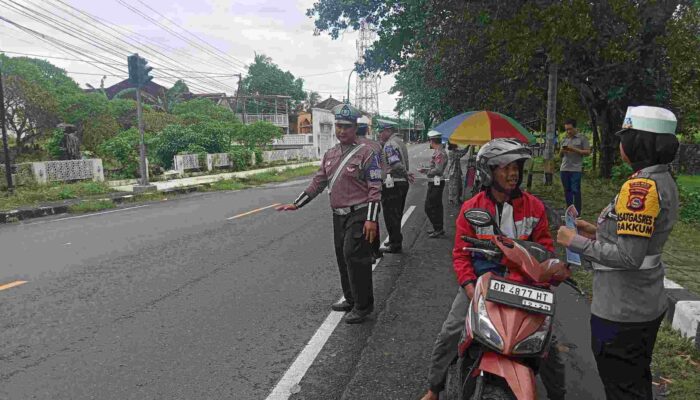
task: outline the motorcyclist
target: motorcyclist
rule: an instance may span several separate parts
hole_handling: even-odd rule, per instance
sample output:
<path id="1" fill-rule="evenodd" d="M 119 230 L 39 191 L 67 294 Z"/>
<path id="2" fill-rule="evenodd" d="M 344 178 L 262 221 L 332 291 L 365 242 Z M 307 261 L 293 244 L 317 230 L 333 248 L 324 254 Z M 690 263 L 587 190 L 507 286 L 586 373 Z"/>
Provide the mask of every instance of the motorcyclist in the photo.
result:
<path id="1" fill-rule="evenodd" d="M 448 367 L 457 356 L 458 347 L 468 310 L 469 303 L 474 294 L 475 284 L 478 277 L 489 271 L 502 276 L 506 271 L 505 267 L 479 256 L 463 251 L 465 244 L 461 236 L 485 239 L 492 237 L 494 233 L 492 227 L 481 228 L 472 226 L 464 217 L 464 213 L 473 208 L 487 209 L 493 216 L 501 231 L 508 237 L 532 241 L 540 244 L 550 250 L 554 250 L 544 206 L 542 202 L 534 196 L 519 189 L 523 175 L 524 162 L 532 157 L 530 150 L 517 141 L 510 139 L 494 139 L 482 147 L 477 155 L 476 165 L 478 178 L 482 185 L 482 190 L 463 204 L 457 218 L 455 240 L 453 251 L 453 266 L 460 286 L 449 313 L 434 344 L 429 373 L 429 389 L 421 400 L 438 400 L 438 395 L 444 388 Z M 541 365 L 540 373 L 550 399 L 563 399 L 566 393 L 565 386 L 564 364 L 556 347 L 556 340 L 552 339 L 548 357 Z"/>

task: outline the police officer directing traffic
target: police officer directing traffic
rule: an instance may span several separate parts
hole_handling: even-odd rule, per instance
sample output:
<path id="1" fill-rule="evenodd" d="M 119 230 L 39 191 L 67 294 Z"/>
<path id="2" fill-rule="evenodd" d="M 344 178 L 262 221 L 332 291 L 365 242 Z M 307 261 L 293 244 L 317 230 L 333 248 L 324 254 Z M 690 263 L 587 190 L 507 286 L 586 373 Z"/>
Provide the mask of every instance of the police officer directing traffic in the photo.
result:
<path id="1" fill-rule="evenodd" d="M 673 161 L 679 145 L 675 135 L 676 117 L 671 111 L 656 107 L 640 106 L 628 108 L 622 131 L 618 132 L 622 159 L 636 171 L 622 186 L 618 194 L 599 216 L 596 225 L 580 220 L 576 224 L 579 233 L 570 228 L 560 227 L 556 241 L 591 262 L 593 269 L 593 300 L 591 306 L 591 326 L 592 348 L 607 399 L 653 399 L 650 364 L 657 333 L 667 308 L 667 301 L 664 289 L 664 266 L 662 260 L 663 248 L 678 218 L 679 206 L 679 193 L 668 164 Z"/>
<path id="2" fill-rule="evenodd" d="M 345 323 L 362 323 L 373 310 L 373 299 L 371 245 L 377 238 L 377 222 L 380 210 L 382 174 L 379 157 L 367 144 L 357 142 L 357 122 L 360 112 L 348 104 L 342 104 L 334 107 L 336 134 L 339 143 L 324 154 L 320 167 L 309 185 L 292 204 L 288 204 L 277 207 L 277 211 L 290 211 L 299 209 L 308 203 L 326 188 L 328 189 L 333 216 L 334 244 L 344 298 L 331 306 L 332 310 L 349 312 L 345 317 Z"/>
<path id="3" fill-rule="evenodd" d="M 445 182 L 442 177 L 448 160 L 447 154 L 442 144 L 441 134 L 436 131 L 429 131 L 428 136 L 430 143 L 430 148 L 434 150 L 429 168 L 420 168 L 418 171 L 426 174 L 429 179 L 427 192 L 424 209 L 434 229 L 428 231 L 430 238 L 437 238 L 445 235 L 442 198 Z"/>
<path id="4" fill-rule="evenodd" d="M 388 243 L 380 249 L 386 253 L 398 253 L 402 251 L 402 244 L 401 221 L 409 186 L 409 163 L 407 147 L 397 131 L 393 122 L 384 120 L 378 120 L 378 126 L 380 130 L 380 141 L 382 145 L 382 160 L 385 172 L 382 193 L 382 206 L 384 214 L 384 218 L 388 233 Z"/>

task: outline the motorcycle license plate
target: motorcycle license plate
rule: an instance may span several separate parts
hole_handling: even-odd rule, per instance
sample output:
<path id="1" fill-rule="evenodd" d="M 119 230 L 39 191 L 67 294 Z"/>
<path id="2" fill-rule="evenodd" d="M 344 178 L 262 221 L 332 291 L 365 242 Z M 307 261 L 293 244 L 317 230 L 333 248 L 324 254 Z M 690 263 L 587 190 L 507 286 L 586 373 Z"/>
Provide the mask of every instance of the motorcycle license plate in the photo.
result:
<path id="1" fill-rule="evenodd" d="M 486 300 L 511 306 L 533 312 L 550 315 L 554 315 L 554 293 L 548 290 L 492 278 L 490 281 L 490 286 L 486 296 Z"/>

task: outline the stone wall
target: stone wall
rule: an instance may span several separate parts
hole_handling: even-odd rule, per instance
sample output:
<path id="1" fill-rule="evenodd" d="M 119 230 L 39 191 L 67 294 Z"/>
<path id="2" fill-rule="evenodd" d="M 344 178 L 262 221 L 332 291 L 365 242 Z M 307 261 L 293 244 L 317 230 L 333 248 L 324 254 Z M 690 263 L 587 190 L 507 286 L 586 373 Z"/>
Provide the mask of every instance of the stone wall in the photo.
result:
<path id="1" fill-rule="evenodd" d="M 692 175 L 696 175 L 700 174 L 700 144 L 681 144 L 678 154 L 672 165 L 672 167 L 675 172 Z"/>

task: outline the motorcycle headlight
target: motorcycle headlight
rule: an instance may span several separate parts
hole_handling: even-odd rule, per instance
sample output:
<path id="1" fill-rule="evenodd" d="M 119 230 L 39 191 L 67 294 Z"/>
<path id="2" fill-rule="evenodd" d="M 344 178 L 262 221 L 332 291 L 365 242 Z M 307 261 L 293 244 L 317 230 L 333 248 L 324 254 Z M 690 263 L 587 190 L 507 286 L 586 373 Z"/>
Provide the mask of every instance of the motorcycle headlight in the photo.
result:
<path id="1" fill-rule="evenodd" d="M 480 295 L 478 303 L 477 323 L 475 327 L 475 332 L 478 332 L 479 336 L 495 348 L 501 350 L 503 349 L 503 341 L 490 320 L 486 309 L 484 297 Z"/>
<path id="2" fill-rule="evenodd" d="M 536 354 L 542 351 L 544 345 L 547 339 L 551 322 L 551 317 L 547 316 L 543 323 L 537 331 L 516 345 L 513 350 L 513 354 Z"/>

